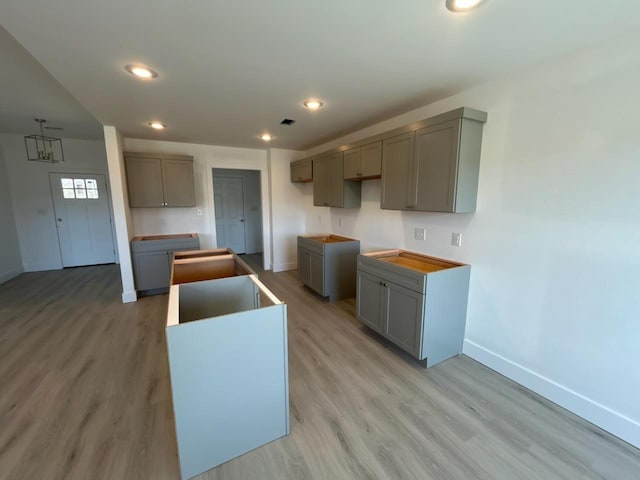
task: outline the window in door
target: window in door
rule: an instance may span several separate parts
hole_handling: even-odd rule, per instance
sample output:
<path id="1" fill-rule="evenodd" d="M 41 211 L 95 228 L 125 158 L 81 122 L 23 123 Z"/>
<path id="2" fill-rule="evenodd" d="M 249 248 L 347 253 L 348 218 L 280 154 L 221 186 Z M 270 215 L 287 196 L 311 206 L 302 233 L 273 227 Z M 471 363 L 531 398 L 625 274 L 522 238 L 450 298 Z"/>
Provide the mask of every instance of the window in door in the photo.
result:
<path id="1" fill-rule="evenodd" d="M 96 179 L 92 178 L 79 179 L 67 178 L 60 178 L 61 186 L 64 199 L 99 199 L 98 183 Z"/>

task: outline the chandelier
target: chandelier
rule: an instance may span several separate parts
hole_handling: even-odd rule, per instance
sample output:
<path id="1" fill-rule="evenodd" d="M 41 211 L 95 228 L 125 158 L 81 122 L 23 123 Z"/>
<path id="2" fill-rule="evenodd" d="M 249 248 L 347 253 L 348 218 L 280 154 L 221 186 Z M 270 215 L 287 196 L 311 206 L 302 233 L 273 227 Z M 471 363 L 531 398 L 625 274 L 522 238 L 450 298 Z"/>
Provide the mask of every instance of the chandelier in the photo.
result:
<path id="1" fill-rule="evenodd" d="M 62 145 L 62 139 L 44 135 L 44 129 L 62 130 L 62 128 L 54 127 L 45 127 L 46 120 L 37 118 L 35 120 L 40 126 L 40 134 L 29 135 L 24 137 L 28 160 L 33 161 L 53 163 L 64 162 L 64 157 Z"/>

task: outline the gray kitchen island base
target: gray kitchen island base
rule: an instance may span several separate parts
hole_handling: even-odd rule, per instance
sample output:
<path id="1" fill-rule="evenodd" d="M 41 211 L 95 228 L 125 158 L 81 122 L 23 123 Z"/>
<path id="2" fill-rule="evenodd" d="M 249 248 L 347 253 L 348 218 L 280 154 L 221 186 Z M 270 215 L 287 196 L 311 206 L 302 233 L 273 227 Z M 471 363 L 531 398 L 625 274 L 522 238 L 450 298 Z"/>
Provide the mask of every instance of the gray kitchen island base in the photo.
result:
<path id="1" fill-rule="evenodd" d="M 287 328 L 286 305 L 278 300 L 253 274 L 171 286 L 166 331 L 174 413 L 181 474 L 183 479 L 190 478 L 289 433 Z"/>

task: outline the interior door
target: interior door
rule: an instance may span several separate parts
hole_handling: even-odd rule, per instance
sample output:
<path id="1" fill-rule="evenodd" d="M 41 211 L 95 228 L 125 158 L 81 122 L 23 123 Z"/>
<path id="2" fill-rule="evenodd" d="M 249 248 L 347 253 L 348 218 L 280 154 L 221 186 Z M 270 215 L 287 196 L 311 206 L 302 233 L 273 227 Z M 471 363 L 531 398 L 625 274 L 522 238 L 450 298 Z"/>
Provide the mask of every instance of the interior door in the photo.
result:
<path id="1" fill-rule="evenodd" d="M 243 197 L 244 184 L 243 179 L 238 177 L 214 177 L 213 182 L 215 213 L 217 244 L 218 247 L 225 247 L 233 249 L 238 254 L 245 253 L 246 249 L 245 224 L 244 211 L 244 195 Z"/>
<path id="2" fill-rule="evenodd" d="M 54 204 L 55 216 L 63 267 L 68 267 L 111 263 L 115 263 L 115 253 L 107 187 L 105 175 L 97 174 L 66 174 L 50 173 L 50 182 Z"/>

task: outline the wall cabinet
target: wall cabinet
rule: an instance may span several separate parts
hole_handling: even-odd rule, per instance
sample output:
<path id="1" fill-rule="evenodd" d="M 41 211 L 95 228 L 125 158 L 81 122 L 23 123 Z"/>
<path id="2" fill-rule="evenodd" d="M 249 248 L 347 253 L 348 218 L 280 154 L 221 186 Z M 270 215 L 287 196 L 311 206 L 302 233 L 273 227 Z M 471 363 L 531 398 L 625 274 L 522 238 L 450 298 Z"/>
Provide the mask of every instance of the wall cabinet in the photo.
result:
<path id="1" fill-rule="evenodd" d="M 129 204 L 131 208 L 140 207 L 152 208 L 171 207 L 190 207 L 195 206 L 195 196 L 193 166 L 193 157 L 189 156 L 127 152 L 125 158 L 129 200 Z"/>
<path id="2" fill-rule="evenodd" d="M 131 247 L 136 290 L 142 294 L 167 293 L 170 284 L 172 257 L 175 251 L 199 250 L 199 240 L 196 234 L 184 234 L 182 235 L 160 235 L 135 237 L 131 243 Z"/>
<path id="3" fill-rule="evenodd" d="M 341 299 L 354 297 L 356 292 L 356 270 L 357 256 L 360 250 L 360 242 L 356 240 L 335 235 L 322 235 L 318 236 L 298 236 L 298 276 L 300 281 L 321 296 L 328 297 L 331 302 Z"/>
<path id="4" fill-rule="evenodd" d="M 291 163 L 290 168 L 291 182 L 300 182 L 304 183 L 313 181 L 313 176 L 312 159 L 303 159 Z"/>
<path id="5" fill-rule="evenodd" d="M 414 132 L 409 132 L 384 140 L 383 144 L 382 173 L 381 198 L 381 208 L 386 209 L 394 209 L 399 210 L 406 209 L 409 202 L 410 194 L 408 190 L 408 180 L 412 173 L 412 162 L 414 151 L 414 140 L 415 136 Z"/>
<path id="6" fill-rule="evenodd" d="M 426 366 L 432 366 L 461 352 L 465 329 L 470 267 L 459 263 L 399 250 L 369 253 L 358 256 L 356 309 L 359 320 L 420 360 L 426 360 Z"/>
<path id="7" fill-rule="evenodd" d="M 361 186 L 359 182 L 344 180 L 343 175 L 343 153 L 339 152 L 331 155 L 313 160 L 313 194 L 314 206 L 325 206 L 341 208 L 359 208 L 360 204 Z"/>
<path id="8" fill-rule="evenodd" d="M 414 132 L 383 141 L 383 159 L 382 196 L 381 207 L 385 209 L 408 210 L 456 213 L 470 213 L 475 211 L 477 193 L 483 122 L 473 119 L 461 117 L 422 128 Z"/>
<path id="9" fill-rule="evenodd" d="M 360 180 L 373 178 L 377 178 L 381 176 L 382 142 L 378 141 L 370 144 L 348 150 L 344 152 L 344 179 L 349 180 Z"/>

